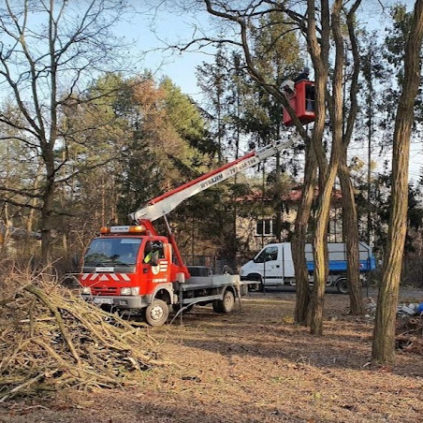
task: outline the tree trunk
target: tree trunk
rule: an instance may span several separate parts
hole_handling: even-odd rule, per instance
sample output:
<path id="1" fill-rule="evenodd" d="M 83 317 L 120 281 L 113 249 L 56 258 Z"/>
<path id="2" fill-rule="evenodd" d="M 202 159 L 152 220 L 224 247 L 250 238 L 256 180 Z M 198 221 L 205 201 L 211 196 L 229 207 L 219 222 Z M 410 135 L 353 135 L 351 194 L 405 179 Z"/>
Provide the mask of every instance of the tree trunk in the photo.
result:
<path id="1" fill-rule="evenodd" d="M 340 152 L 340 148 L 342 144 L 343 128 L 343 92 L 342 88 L 344 60 L 344 50 L 343 39 L 341 31 L 340 13 L 343 4 L 342 0 L 335 0 L 332 13 L 332 30 L 336 47 L 335 58 L 335 65 L 333 83 L 333 92 L 332 123 L 333 133 L 331 157 L 329 166 L 324 175 L 324 182 L 323 192 L 320 192 L 320 198 L 317 216 L 316 229 L 313 242 L 315 271 L 314 272 L 314 281 L 310 330 L 312 334 L 321 335 L 323 331 L 323 310 L 324 296 L 328 272 L 326 243 L 327 239 L 327 229 L 329 218 L 333 188 L 338 169 Z"/>
<path id="2" fill-rule="evenodd" d="M 51 265 L 52 230 L 52 222 L 53 207 L 54 193 L 55 177 L 54 162 L 54 155 L 52 150 L 46 150 L 43 157 L 47 171 L 45 182 L 44 192 L 42 197 L 41 222 L 41 263 L 47 270 Z"/>
<path id="3" fill-rule="evenodd" d="M 49 267 L 51 263 L 51 255 L 52 233 L 51 222 L 52 208 L 53 192 L 51 191 L 43 196 L 43 206 L 41 212 L 41 262 L 44 267 Z"/>
<path id="4" fill-rule="evenodd" d="M 42 154 L 46 170 L 46 183 L 43 196 L 43 204 L 41 212 L 42 248 L 42 264 L 46 269 L 50 269 L 51 265 L 52 231 L 53 225 L 52 226 L 53 205 L 55 190 L 55 178 L 56 176 L 54 150 L 57 137 L 57 66 L 55 43 L 56 39 L 54 17 L 53 19 L 55 2 L 50 1 L 49 20 L 49 36 L 50 72 L 49 79 L 50 89 L 49 126 L 49 134 L 47 140 L 45 127 L 42 132 L 43 136 L 41 143 Z M 39 113 L 39 121 L 43 119 L 40 111 Z"/>
<path id="5" fill-rule="evenodd" d="M 327 61 L 329 48 L 329 16 L 328 1 L 322 1 L 322 35 L 320 44 L 317 38 L 316 23 L 316 9 L 314 0 L 307 0 L 307 16 L 308 22 L 307 33 L 309 49 L 314 65 L 316 79 L 315 84 L 315 98 L 316 118 L 312 138 L 311 147 L 318 163 L 319 173 L 319 187 L 327 169 L 327 162 L 324 150 L 322 144 L 326 115 L 326 88 L 328 76 L 328 65 Z M 316 271 L 326 273 L 324 245 L 327 223 L 318 244 L 318 253 L 323 255 L 321 260 L 316 261 L 316 257 L 314 252 L 315 268 L 313 293 L 311 299 L 311 311 L 307 316 L 311 333 L 318 334 L 322 332 L 322 319 L 323 307 L 323 301 L 324 285 L 323 292 L 316 282 Z M 324 191 L 319 188 L 319 196 L 320 206 L 317 214 L 314 241 L 320 225 L 319 218 L 321 211 L 322 198 Z"/>
<path id="6" fill-rule="evenodd" d="M 354 194 L 354 190 L 346 161 L 346 153 L 341 159 L 338 173 L 340 180 L 342 195 L 343 217 L 343 230 L 346 247 L 348 267 L 347 270 L 347 278 L 350 294 L 350 313 L 354 315 L 359 315 L 363 314 L 364 308 L 363 309 L 361 282 L 359 271 L 359 252 L 358 243 L 359 243 L 357 210 Z"/>
<path id="7" fill-rule="evenodd" d="M 295 224 L 295 232 L 292 241 L 292 253 L 294 265 L 296 285 L 296 302 L 294 316 L 295 323 L 306 325 L 310 299 L 308 273 L 305 256 L 305 248 L 307 229 L 310 216 L 316 178 L 317 166 L 312 147 L 308 146 L 306 150 L 304 183 L 303 184 L 301 202 L 297 214 Z"/>
<path id="8" fill-rule="evenodd" d="M 281 178 L 280 154 L 279 151 L 276 155 L 275 181 L 274 194 L 275 218 L 274 234 L 276 235 L 277 242 L 282 242 L 282 236 L 281 232 L 282 228 L 281 226 L 282 218 L 282 203 L 281 199 L 282 195 Z"/>
<path id="9" fill-rule="evenodd" d="M 346 121 L 346 130 L 343 136 L 343 145 L 338 174 L 340 181 L 342 194 L 343 214 L 343 234 L 347 249 L 347 260 L 348 264 L 347 273 L 347 278 L 350 289 L 350 311 L 352 314 L 359 315 L 363 313 L 363 309 L 361 284 L 359 272 L 359 247 L 358 222 L 357 209 L 354 194 L 354 189 L 347 164 L 347 150 L 351 140 L 358 111 L 357 91 L 359 87 L 358 80 L 361 67 L 360 53 L 356 35 L 357 28 L 355 14 L 362 0 L 355 0 L 347 14 L 346 19 L 351 47 L 353 63 L 353 71 L 351 77 L 351 83 L 349 93 L 350 108 Z"/>
<path id="10" fill-rule="evenodd" d="M 396 309 L 398 300 L 401 271 L 407 225 L 408 193 L 408 175 L 410 140 L 411 132 L 414 116 L 414 104 L 420 80 L 420 55 L 423 35 L 423 0 L 416 0 L 414 8 L 414 15 L 405 49 L 403 89 L 399 101 L 396 117 L 393 144 L 392 173 L 392 189 L 387 251 L 384 260 L 382 279 L 378 297 L 372 352 L 372 359 L 374 363 L 390 365 L 395 362 L 395 335 Z"/>
<path id="11" fill-rule="evenodd" d="M 328 176 L 325 181 L 325 185 L 324 190 L 321 196 L 316 220 L 316 228 L 313 241 L 314 264 L 315 266 L 311 316 L 310 323 L 310 332 L 315 335 L 322 335 L 323 331 L 323 314 L 324 296 L 328 272 L 326 243 L 327 239 L 327 229 L 329 218 L 329 214 L 331 206 L 332 193 L 338 166 L 337 160 L 331 160 Z"/>
<path id="12" fill-rule="evenodd" d="M 3 223 L 0 219 L 0 252 L 7 252 L 7 247 L 9 239 L 9 229 L 11 225 L 12 227 L 12 223 L 9 218 L 9 208 L 7 203 L 5 203 L 4 205 L 3 214 L 3 218 L 4 216 Z"/>

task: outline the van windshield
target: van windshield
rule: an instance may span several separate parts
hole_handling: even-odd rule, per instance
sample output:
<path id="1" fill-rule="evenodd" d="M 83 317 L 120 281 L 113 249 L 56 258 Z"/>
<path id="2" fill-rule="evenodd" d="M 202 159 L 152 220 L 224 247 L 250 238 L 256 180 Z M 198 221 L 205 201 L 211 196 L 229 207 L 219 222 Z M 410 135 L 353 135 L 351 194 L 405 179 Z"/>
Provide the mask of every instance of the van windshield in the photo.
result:
<path id="1" fill-rule="evenodd" d="M 88 249 L 84 258 L 84 262 L 86 266 L 106 267 L 116 265 L 132 265 L 136 264 L 139 248 L 142 242 L 142 238 L 120 238 L 97 238 L 92 241 Z"/>
<path id="2" fill-rule="evenodd" d="M 277 260 L 278 254 L 278 247 L 276 246 L 269 246 L 264 249 L 254 258 L 254 262 L 257 263 L 261 263 L 269 261 L 273 261 Z"/>

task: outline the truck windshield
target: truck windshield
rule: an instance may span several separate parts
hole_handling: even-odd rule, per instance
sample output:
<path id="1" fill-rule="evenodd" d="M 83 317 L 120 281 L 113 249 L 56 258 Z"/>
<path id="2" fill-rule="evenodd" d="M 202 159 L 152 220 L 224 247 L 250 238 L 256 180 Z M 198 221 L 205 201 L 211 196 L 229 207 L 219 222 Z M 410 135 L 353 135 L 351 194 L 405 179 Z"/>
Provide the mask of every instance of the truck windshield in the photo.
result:
<path id="1" fill-rule="evenodd" d="M 134 265 L 136 262 L 139 249 L 142 242 L 142 238 L 122 238 L 97 238 L 92 241 L 86 253 L 84 260 L 85 265 L 88 266 L 105 267 L 113 265 Z"/>

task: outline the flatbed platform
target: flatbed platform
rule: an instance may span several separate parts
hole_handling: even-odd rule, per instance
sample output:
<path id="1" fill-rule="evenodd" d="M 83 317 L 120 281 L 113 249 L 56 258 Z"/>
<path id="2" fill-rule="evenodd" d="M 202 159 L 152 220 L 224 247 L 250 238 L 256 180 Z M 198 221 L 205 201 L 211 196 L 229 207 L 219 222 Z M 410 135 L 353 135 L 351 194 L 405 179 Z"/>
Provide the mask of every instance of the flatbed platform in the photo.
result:
<path id="1" fill-rule="evenodd" d="M 185 283 L 181 283 L 179 287 L 182 291 L 188 291 L 200 289 L 218 288 L 229 285 L 237 287 L 241 285 L 240 277 L 237 275 L 233 275 L 226 274 L 222 275 L 198 276 L 189 278 Z"/>

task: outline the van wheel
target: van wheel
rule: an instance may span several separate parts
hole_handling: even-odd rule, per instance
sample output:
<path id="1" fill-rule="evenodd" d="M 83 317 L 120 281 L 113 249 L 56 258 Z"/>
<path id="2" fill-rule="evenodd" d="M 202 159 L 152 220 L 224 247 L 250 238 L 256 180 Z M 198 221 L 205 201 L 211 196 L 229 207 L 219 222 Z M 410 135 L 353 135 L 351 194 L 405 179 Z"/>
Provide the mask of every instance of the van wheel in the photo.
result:
<path id="1" fill-rule="evenodd" d="M 159 299 L 155 299 L 145 310 L 145 319 L 147 323 L 151 326 L 156 327 L 161 326 L 167 321 L 169 314 L 169 308 L 166 302 Z"/>
<path id="2" fill-rule="evenodd" d="M 341 278 L 343 279 L 338 279 L 336 285 L 338 292 L 342 294 L 347 294 L 349 293 L 349 289 L 348 282 L 346 278 Z"/>
<path id="3" fill-rule="evenodd" d="M 257 292 L 264 292 L 264 286 L 262 278 L 261 280 L 260 278 L 259 283 L 257 287 Z"/>
<path id="4" fill-rule="evenodd" d="M 228 289 L 225 292 L 222 300 L 218 300 L 213 302 L 213 309 L 215 312 L 222 313 L 229 313 L 233 310 L 235 303 L 235 299 L 234 295 L 232 291 Z"/>
<path id="5" fill-rule="evenodd" d="M 263 283 L 262 279 L 260 275 L 254 275 L 250 277 L 250 275 L 248 275 L 246 279 L 249 280 L 253 281 L 257 281 L 257 282 L 248 286 L 248 290 L 251 292 L 263 292 Z"/>

